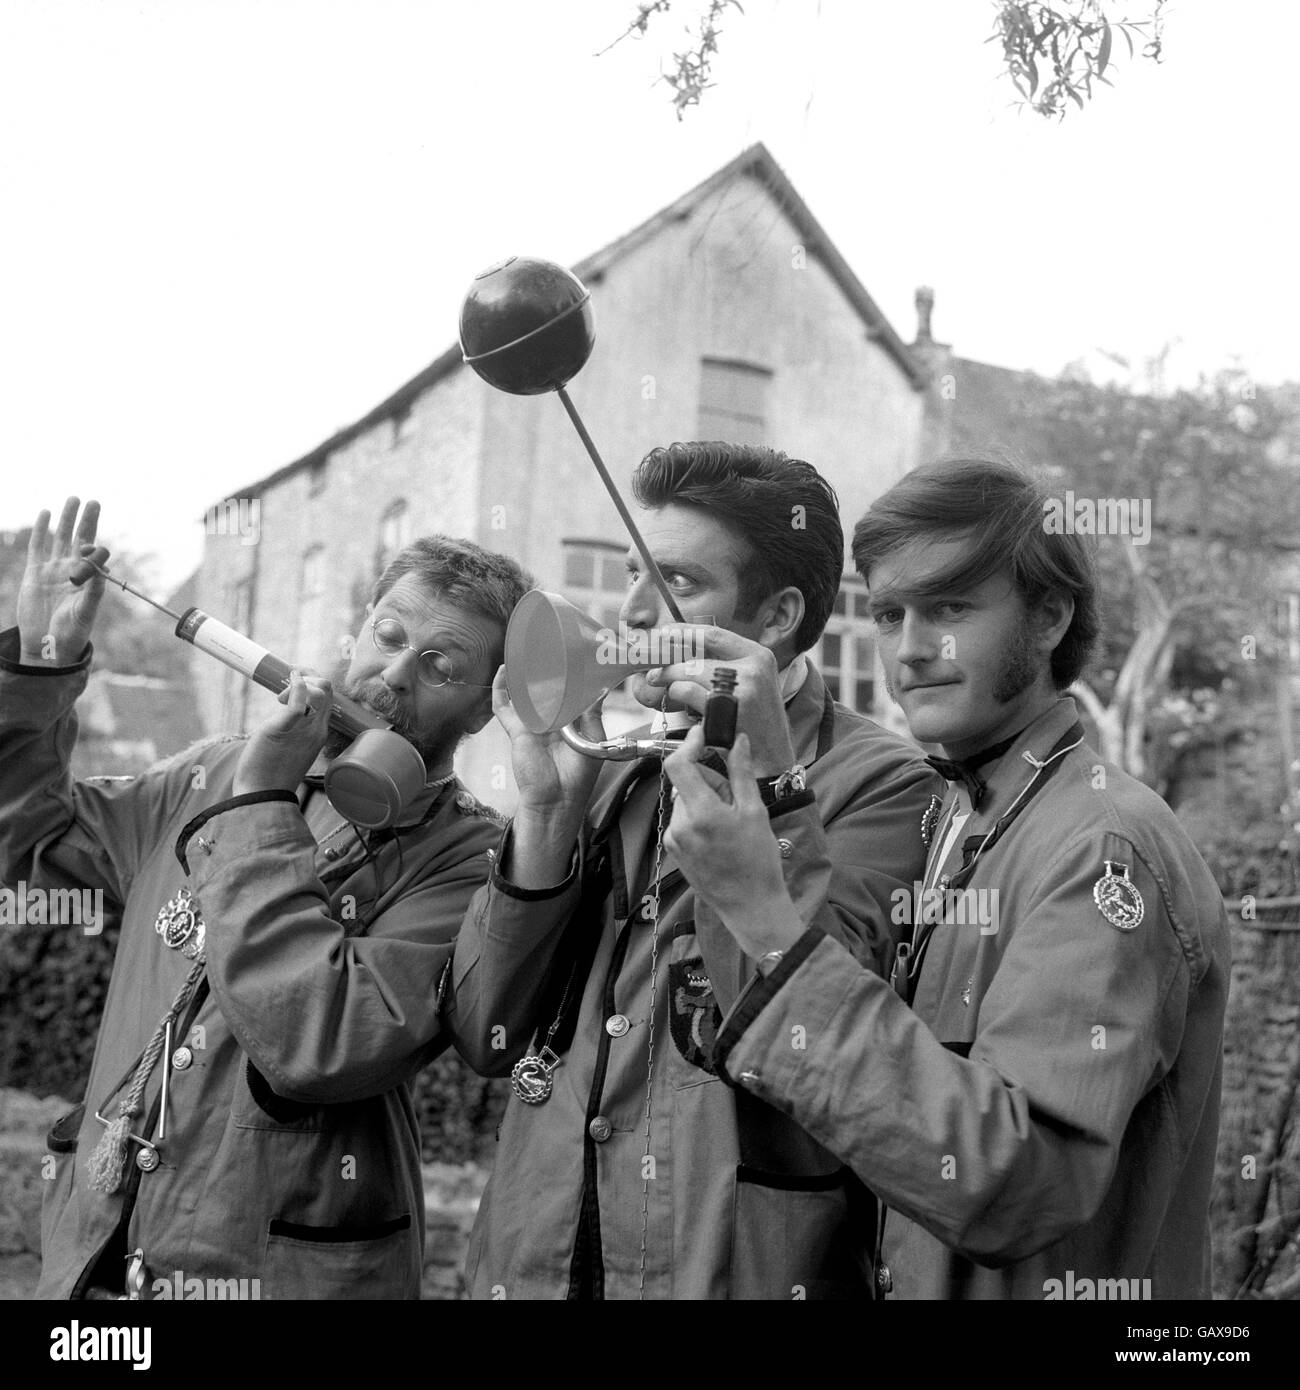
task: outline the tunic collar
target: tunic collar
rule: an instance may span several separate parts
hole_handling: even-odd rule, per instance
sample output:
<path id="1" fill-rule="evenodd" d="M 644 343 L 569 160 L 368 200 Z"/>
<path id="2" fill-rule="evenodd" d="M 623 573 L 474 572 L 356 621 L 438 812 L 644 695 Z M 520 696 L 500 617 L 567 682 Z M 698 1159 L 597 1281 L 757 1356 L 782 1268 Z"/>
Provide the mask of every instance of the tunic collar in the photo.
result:
<path id="1" fill-rule="evenodd" d="M 985 784 L 985 793 L 966 826 L 967 836 L 989 828 L 1003 816 L 1034 774 L 1036 763 L 1046 759 L 1053 748 L 1078 719 L 1077 709 L 1071 696 L 1063 696 L 1020 732 L 1001 755 L 981 765 L 978 772 Z"/>

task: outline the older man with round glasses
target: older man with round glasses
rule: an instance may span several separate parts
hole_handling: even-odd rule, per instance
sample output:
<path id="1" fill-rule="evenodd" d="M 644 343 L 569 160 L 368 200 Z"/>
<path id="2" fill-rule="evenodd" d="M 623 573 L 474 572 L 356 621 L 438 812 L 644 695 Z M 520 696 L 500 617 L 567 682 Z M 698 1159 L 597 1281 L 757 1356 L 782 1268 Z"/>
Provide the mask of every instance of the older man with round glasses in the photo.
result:
<path id="1" fill-rule="evenodd" d="M 421 1283 L 424 1219 L 418 1131 L 409 1085 L 447 1043 L 437 1015 L 438 983 L 500 827 L 456 781 L 451 760 L 457 743 L 492 717 L 488 683 L 501 660 L 506 622 L 530 581 L 513 561 L 464 541 L 431 536 L 401 551 L 377 582 L 367 624 L 374 641 L 356 640 L 338 685 L 388 719 L 423 755 L 429 781 L 395 827 L 365 837 L 328 803 L 314 774 L 344 742 L 326 734 L 331 682 L 296 671 L 283 706 L 250 735 L 211 739 L 134 779 L 71 780 L 68 764 L 92 656 L 89 640 L 105 581 L 74 582 L 84 557 L 102 565 L 109 552 L 95 543 L 99 505 L 69 499 L 53 534 L 47 512 L 37 518 L 18 602 L 18 626 L 0 634 L 0 877 L 42 890 L 96 889 L 122 929 L 84 1103 L 62 1119 L 48 1138 L 57 1171 L 46 1187 L 40 1296 L 54 1298 L 188 1297 L 417 1298 Z"/>

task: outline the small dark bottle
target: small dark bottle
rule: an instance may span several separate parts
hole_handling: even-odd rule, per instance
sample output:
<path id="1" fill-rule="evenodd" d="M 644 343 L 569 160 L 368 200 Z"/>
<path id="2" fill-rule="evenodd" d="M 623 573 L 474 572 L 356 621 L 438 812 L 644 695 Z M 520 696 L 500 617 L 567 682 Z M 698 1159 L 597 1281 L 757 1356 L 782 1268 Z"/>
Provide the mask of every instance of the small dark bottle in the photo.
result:
<path id="1" fill-rule="evenodd" d="M 737 724 L 738 702 L 734 692 L 737 680 L 737 673 L 733 668 L 719 667 L 713 672 L 710 694 L 706 703 L 704 719 L 704 741 L 706 746 L 729 750 L 734 742 Z"/>

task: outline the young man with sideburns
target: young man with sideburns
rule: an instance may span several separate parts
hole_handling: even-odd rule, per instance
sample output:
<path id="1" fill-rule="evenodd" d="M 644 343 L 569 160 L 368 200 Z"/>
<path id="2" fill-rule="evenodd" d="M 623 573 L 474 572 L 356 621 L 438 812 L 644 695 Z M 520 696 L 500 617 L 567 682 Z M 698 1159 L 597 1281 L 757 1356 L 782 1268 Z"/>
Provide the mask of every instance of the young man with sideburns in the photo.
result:
<path id="1" fill-rule="evenodd" d="M 720 1026 L 713 1059 L 733 1089 L 779 1109 L 846 1162 L 887 1203 L 886 1259 L 898 1295 L 913 1298 L 1209 1297 L 1208 1204 L 1218 1126 L 1222 1034 L 1229 965 L 1229 931 L 1217 884 L 1166 803 L 1090 749 L 1066 690 L 1081 672 L 1098 630 L 1093 558 L 1080 537 L 1046 532 L 1043 493 L 1016 469 L 980 461 L 958 461 L 915 470 L 871 506 L 854 533 L 854 561 L 868 586 L 888 681 L 917 739 L 942 745 L 949 791 L 932 833 L 924 880 L 900 909 L 908 926 L 889 981 L 858 968 L 836 940 L 803 920 L 786 893 L 751 783 L 753 750 L 739 739 L 725 779 L 700 766 L 696 735 L 667 764 L 678 795 L 668 839 L 685 873 L 702 874 L 700 892 L 747 955 L 780 954 L 775 970 L 753 982 Z M 806 1048 L 788 1047 L 794 1027 L 805 1030 Z"/>

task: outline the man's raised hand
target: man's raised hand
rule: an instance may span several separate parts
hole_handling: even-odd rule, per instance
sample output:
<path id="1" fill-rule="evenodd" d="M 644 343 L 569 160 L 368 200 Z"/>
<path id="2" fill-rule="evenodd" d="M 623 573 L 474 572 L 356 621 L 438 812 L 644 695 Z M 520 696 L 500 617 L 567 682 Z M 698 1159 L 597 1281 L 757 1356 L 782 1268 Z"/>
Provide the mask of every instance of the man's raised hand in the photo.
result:
<path id="1" fill-rule="evenodd" d="M 23 665 L 67 665 L 75 663 L 84 655 L 106 582 L 92 567 L 105 565 L 110 551 L 95 541 L 100 508 L 98 501 L 88 500 L 78 521 L 79 498 L 67 498 L 55 530 L 50 533 L 50 511 L 39 512 L 29 542 L 27 562 L 19 592 L 17 617 Z"/>
<path id="2" fill-rule="evenodd" d="M 576 823 L 580 822 L 601 768 L 601 762 L 576 751 L 557 733 L 536 735 L 527 730 L 512 703 L 505 683 L 505 669 L 503 665 L 497 672 L 493 685 L 493 709 L 511 741 L 512 760 L 520 809 L 545 814 L 572 815 Z M 585 736 L 602 741 L 605 735 L 598 708 L 583 713 L 577 722 Z"/>
<path id="3" fill-rule="evenodd" d="M 767 810 L 758 791 L 749 737 L 741 733 L 727 756 L 728 778 L 724 779 L 699 763 L 705 752 L 702 727 L 696 726 L 663 766 L 674 788 L 674 807 L 664 842 L 699 898 L 711 905 L 745 952 L 756 959 L 771 951 L 788 949 L 804 929 L 786 886 L 779 850 Z"/>
<path id="4" fill-rule="evenodd" d="M 303 779 L 327 740 L 332 699 L 332 683 L 314 672 L 294 668 L 290 674 L 290 683 L 279 697 L 282 708 L 272 712 L 265 722 L 251 734 L 245 745 L 236 768 L 233 789 L 234 796 L 269 790 L 294 791 Z"/>
<path id="5" fill-rule="evenodd" d="M 662 666 L 647 674 L 647 682 L 654 686 L 666 686 L 670 699 L 702 715 L 709 695 L 714 671 L 721 665 L 736 671 L 737 682 L 734 694 L 739 706 L 738 729 L 749 736 L 751 760 L 759 776 L 777 776 L 795 762 L 776 658 L 770 649 L 725 628 L 668 624 L 657 630 L 662 641 L 678 640 L 684 645 L 703 646 L 705 656 Z"/>

